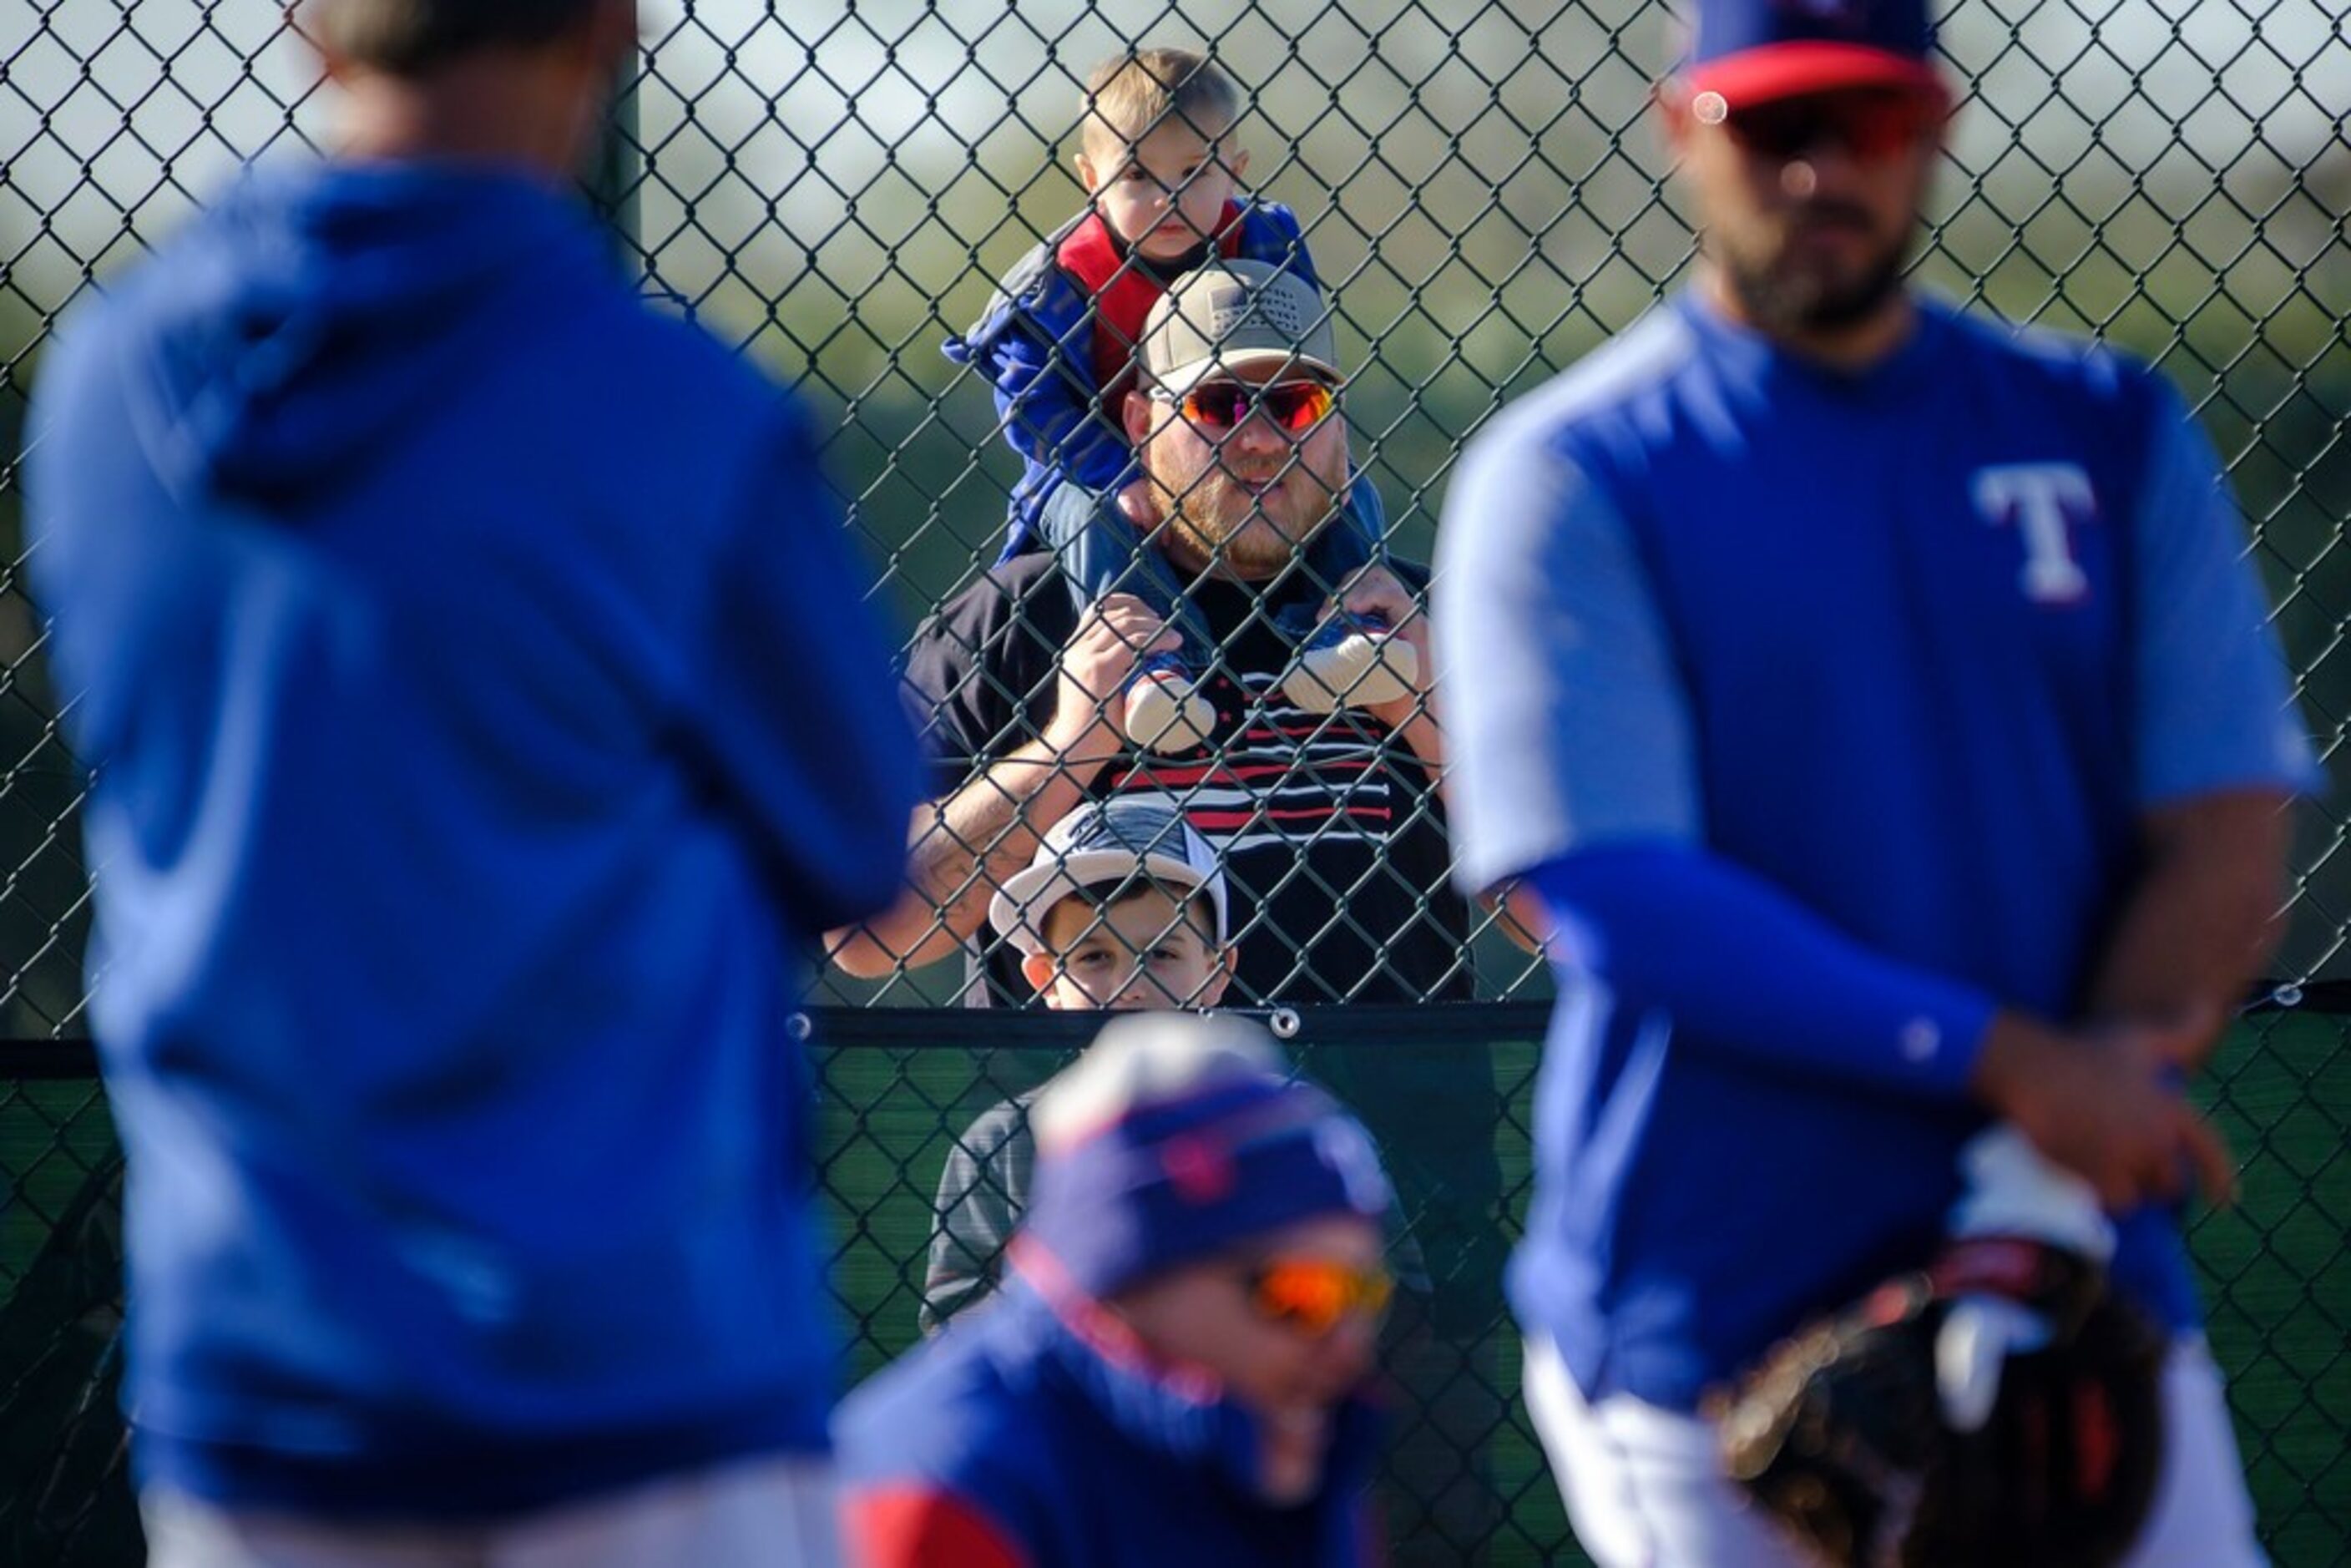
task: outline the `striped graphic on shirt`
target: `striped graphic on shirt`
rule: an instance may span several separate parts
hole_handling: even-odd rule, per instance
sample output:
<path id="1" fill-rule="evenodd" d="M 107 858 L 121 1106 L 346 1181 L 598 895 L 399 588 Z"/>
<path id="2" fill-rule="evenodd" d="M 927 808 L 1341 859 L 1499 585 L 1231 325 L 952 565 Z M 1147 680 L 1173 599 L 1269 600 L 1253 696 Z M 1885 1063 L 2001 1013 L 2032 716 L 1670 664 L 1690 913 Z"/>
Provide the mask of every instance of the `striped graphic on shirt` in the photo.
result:
<path id="1" fill-rule="evenodd" d="M 1405 827 L 1395 790 L 1383 769 L 1389 735 L 1350 714 L 1317 716 L 1280 700 L 1273 676 L 1252 674 L 1240 678 L 1252 698 L 1245 711 L 1219 705 L 1217 733 L 1227 739 L 1216 755 L 1195 759 L 1137 757 L 1106 777 L 1102 793 L 1156 800 L 1181 810 L 1196 831 L 1228 854 L 1276 844 L 1296 851 L 1311 843 L 1353 841 L 1384 846 Z"/>

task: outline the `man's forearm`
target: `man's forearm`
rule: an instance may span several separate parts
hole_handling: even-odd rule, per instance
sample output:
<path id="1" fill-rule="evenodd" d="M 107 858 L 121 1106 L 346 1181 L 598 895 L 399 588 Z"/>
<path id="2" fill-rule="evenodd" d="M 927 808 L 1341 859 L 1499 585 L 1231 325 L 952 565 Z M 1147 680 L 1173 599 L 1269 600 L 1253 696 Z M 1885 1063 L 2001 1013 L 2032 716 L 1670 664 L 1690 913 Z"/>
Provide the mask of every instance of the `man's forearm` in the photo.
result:
<path id="1" fill-rule="evenodd" d="M 990 765 L 937 807 L 932 829 L 911 847 L 909 881 L 946 926 L 945 946 L 953 947 L 979 929 L 997 887 L 1029 863 L 1044 831 L 1083 800 L 1086 787 L 1103 767 L 1103 759 L 1080 760 L 1040 740 L 1029 743 Z"/>
<path id="2" fill-rule="evenodd" d="M 2175 1019 L 2201 1012 L 2224 1024 L 2230 1010 L 2272 956 L 2280 935 L 2291 822 L 2286 796 L 2275 790 L 2255 789 L 2207 796 L 2149 814 L 2145 825 L 2145 865 L 2102 950 L 2086 992 L 2085 1011 L 2090 1019 Z"/>
<path id="3" fill-rule="evenodd" d="M 1542 956 L 1550 922 L 1534 890 L 1520 879 L 1489 891 L 1479 903 L 1495 915 L 1495 926 L 1520 951 Z M 1416 702 L 1413 713 L 1395 732 L 1418 761 L 1450 811 L 1452 801 L 1442 732 L 1432 695 Z"/>
<path id="4" fill-rule="evenodd" d="M 981 927 L 996 888 L 1029 862 L 1044 831 L 1076 806 L 1107 758 L 1079 759 L 1040 739 L 988 765 L 952 795 L 918 810 L 910 839 L 906 888 L 889 910 L 862 924 L 832 933 L 827 944 L 831 961 L 853 977 L 874 978 L 949 956 Z"/>
<path id="5" fill-rule="evenodd" d="M 1523 952 L 1539 956 L 1545 955 L 1550 919 L 1533 888 L 1520 879 L 1512 879 L 1487 894 L 1482 903 L 1496 915 L 1496 925 L 1508 940 Z"/>
<path id="6" fill-rule="evenodd" d="M 1400 737 L 1427 772 L 1432 781 L 1441 783 L 1447 765 L 1441 730 L 1434 714 L 1424 702 L 1417 712 L 1398 731 Z"/>

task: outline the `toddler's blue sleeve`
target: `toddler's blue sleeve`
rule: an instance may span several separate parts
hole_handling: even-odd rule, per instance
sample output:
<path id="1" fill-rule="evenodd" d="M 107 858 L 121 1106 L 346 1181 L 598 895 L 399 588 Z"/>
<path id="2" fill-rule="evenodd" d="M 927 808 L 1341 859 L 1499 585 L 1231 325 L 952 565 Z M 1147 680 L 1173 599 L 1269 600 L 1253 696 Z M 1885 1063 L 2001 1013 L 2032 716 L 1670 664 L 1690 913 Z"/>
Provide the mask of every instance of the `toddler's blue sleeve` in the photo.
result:
<path id="1" fill-rule="evenodd" d="M 949 357 L 974 366 L 987 377 L 1001 434 L 1025 467 L 1010 500 L 1011 528 L 1003 554 L 1007 558 L 1037 545 L 1045 507 L 1055 490 L 1071 480 L 1090 489 L 1108 490 L 1119 484 L 1133 457 L 1123 430 L 1094 415 L 1099 394 L 1092 373 L 1089 304 L 1058 273 L 1036 282 L 1023 298 L 1000 300 L 982 323 L 947 345 Z"/>

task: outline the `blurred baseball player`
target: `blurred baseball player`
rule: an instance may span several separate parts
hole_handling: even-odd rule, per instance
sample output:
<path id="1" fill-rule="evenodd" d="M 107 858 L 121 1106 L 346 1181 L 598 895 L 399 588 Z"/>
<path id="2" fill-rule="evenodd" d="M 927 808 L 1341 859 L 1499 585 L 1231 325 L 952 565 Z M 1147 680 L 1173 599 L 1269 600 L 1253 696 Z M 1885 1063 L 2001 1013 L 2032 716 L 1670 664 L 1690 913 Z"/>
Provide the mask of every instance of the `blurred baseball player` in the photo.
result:
<path id="1" fill-rule="evenodd" d="M 1475 444 L 1446 508 L 1435 617 L 1447 686 L 1465 882 L 1477 892 L 1526 878 L 1555 921 L 1562 992 L 1541 1085 L 1537 1199 L 1511 1287 L 1529 1341 L 1528 1393 L 1583 1539 L 1602 1563 L 1738 1568 L 1794 1560 L 1722 1477 L 1699 1402 L 1802 1322 L 1934 1254 L 1961 1187 L 1958 1155 L 1995 1113 L 2091 1185 L 2117 1218 L 2113 1287 L 2168 1327 L 2162 1479 L 2133 1564 L 2237 1568 L 2262 1559 L 2173 1210 L 2194 1169 L 2224 1183 L 2226 1156 L 2179 1092 L 2272 946 L 2293 795 L 2316 782 L 2215 457 L 2163 379 L 2111 353 L 1965 319 L 1900 280 L 1949 108 L 1922 0 L 1698 0 L 1686 54 L 1657 104 L 1706 230 L 1696 282 L 1600 354 L 1512 409 Z"/>
<path id="2" fill-rule="evenodd" d="M 840 1419 L 849 1561 L 859 1568 L 1365 1568 L 1386 1558 L 1366 1486 L 1379 1443 L 1370 1393 L 1379 1319 L 1392 1295 L 1380 1232 L 1391 1195 L 1368 1133 L 1320 1089 L 1287 1080 L 1271 1036 L 1238 1018 L 1149 1011 L 1117 1020 L 1036 1100 L 1036 1186 L 998 1296 L 862 1386 L 843 1404 Z"/>
<path id="3" fill-rule="evenodd" d="M 35 557 L 72 737 L 98 769 L 86 817 L 98 898 L 91 1018 L 129 1163 L 130 1382 L 137 1474 L 155 1564 L 830 1563 L 827 1421 L 837 1369 L 806 1199 L 805 1072 L 786 1033 L 795 945 L 892 895 L 917 781 L 915 751 L 799 416 L 776 390 L 706 337 L 646 311 L 611 266 L 608 241 L 563 194 L 636 31 L 628 0 L 313 0 L 303 17 L 344 91 L 338 156 L 255 172 L 67 322 L 44 374 L 31 457 Z"/>

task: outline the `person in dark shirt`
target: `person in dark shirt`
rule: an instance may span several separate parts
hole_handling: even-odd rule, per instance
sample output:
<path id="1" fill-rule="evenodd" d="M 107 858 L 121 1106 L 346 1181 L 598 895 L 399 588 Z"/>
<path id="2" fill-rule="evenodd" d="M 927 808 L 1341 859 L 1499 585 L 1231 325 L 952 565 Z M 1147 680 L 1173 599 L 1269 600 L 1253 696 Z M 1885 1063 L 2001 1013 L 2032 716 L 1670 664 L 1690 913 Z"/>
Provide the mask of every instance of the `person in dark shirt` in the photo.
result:
<path id="1" fill-rule="evenodd" d="M 869 979 L 964 952 L 976 1004 L 1026 1000 L 1017 951 L 981 940 L 989 898 L 1031 857 L 1042 834 L 1082 800 L 1136 795 L 1175 804 L 1225 859 L 1239 967 L 1232 1000 L 1242 1005 L 1469 999 L 1468 906 L 1448 885 L 1450 854 L 1437 786 L 1445 754 L 1430 696 L 1425 570 L 1403 563 L 1362 571 L 1337 596 L 1350 612 L 1384 615 L 1415 653 L 1416 680 L 1396 700 L 1318 715 L 1294 704 L 1281 687 L 1296 651 L 1277 622 L 1294 601 L 1325 596 L 1301 554 L 1337 515 L 1349 479 L 1336 357 L 1321 294 L 1298 275 L 1237 261 L 1192 272 L 1153 309 L 1142 354 L 1144 384 L 1123 406 L 1153 511 L 1148 532 L 1221 649 L 1205 685 L 1217 711 L 1207 742 L 1176 757 L 1133 749 L 1122 731 L 1123 694 L 1138 661 L 1175 646 L 1178 634 L 1133 596 L 1112 593 L 1081 614 L 1050 555 L 1029 553 L 999 564 L 941 607 L 917 634 L 907 665 L 908 699 L 935 758 L 936 799 L 916 816 L 909 886 L 884 915 L 834 934 L 832 958 L 847 972 Z"/>

